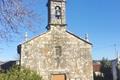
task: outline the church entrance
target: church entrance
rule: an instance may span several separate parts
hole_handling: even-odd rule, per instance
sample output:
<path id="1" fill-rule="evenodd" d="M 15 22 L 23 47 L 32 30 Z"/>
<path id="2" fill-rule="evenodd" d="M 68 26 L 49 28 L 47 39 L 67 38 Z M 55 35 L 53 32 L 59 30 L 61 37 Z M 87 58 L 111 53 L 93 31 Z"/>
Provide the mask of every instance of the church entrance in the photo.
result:
<path id="1" fill-rule="evenodd" d="M 51 80 L 66 80 L 66 75 L 64 74 L 53 74 L 51 78 Z"/>

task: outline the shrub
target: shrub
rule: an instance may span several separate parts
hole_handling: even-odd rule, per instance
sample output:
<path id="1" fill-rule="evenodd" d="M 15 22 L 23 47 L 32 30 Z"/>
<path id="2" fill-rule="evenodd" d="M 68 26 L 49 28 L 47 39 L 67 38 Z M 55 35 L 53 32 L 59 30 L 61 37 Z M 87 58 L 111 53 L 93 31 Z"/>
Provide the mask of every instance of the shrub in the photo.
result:
<path id="1" fill-rule="evenodd" d="M 12 68 L 4 73 L 1 72 L 0 75 L 0 80 L 42 80 L 42 77 L 35 72 L 25 68 L 18 66 L 12 66 L 14 67 L 10 67 Z"/>

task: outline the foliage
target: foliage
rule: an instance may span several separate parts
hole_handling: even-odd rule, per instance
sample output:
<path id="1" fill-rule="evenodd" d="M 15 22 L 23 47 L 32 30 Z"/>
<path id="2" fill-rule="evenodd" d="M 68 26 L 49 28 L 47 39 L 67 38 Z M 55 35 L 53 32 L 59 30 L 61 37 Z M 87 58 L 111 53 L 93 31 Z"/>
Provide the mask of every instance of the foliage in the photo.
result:
<path id="1" fill-rule="evenodd" d="M 19 66 L 13 66 L 12 68 L 5 73 L 1 72 L 0 75 L 0 80 L 42 80 L 42 77 L 36 74 L 37 73 L 28 69 L 22 68 Z"/>
<path id="2" fill-rule="evenodd" d="M 101 62 L 102 67 L 101 68 L 101 73 L 102 71 L 104 78 L 103 76 L 103 80 L 112 80 L 112 65 L 111 61 L 110 61 L 107 59 L 103 58 Z"/>
<path id="3" fill-rule="evenodd" d="M 112 73 L 112 64 L 110 60 L 103 58 L 101 61 L 101 70 L 100 68 L 101 75 L 97 76 L 96 77 L 95 73 L 93 73 L 94 77 L 94 80 L 113 80 Z"/>

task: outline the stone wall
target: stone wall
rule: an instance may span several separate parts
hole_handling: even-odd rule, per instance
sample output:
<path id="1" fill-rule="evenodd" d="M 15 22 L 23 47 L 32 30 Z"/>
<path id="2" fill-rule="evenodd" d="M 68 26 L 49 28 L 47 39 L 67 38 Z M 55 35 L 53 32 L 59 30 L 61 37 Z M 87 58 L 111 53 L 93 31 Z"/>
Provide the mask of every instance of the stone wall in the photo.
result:
<path id="1" fill-rule="evenodd" d="M 92 64 L 91 49 L 92 45 L 80 38 L 70 33 L 65 31 L 61 31 L 53 28 L 53 30 L 51 30 L 45 33 L 40 36 L 33 38 L 33 39 L 26 42 L 21 45 L 21 66 L 24 66 L 33 70 L 37 71 L 37 73 L 43 76 L 44 80 L 50 80 L 52 74 L 66 74 L 67 78 L 67 80 L 71 79 L 78 78 L 81 80 L 93 80 L 93 71 Z"/>

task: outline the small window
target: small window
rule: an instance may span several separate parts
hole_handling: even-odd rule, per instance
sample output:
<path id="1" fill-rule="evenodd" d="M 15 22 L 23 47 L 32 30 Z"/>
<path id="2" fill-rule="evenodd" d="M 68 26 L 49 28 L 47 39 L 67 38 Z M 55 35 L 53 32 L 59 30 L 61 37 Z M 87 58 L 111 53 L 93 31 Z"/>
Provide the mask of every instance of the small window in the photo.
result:
<path id="1" fill-rule="evenodd" d="M 61 46 L 57 46 L 55 47 L 56 51 L 56 56 L 59 57 L 62 55 L 62 51 Z"/>
<path id="2" fill-rule="evenodd" d="M 61 8 L 58 6 L 56 6 L 55 9 L 55 17 L 58 19 L 62 18 L 61 17 Z"/>

